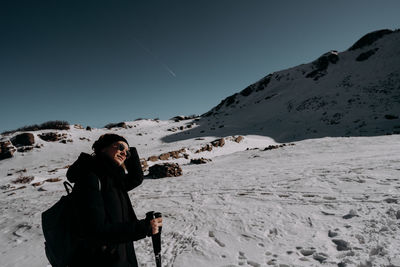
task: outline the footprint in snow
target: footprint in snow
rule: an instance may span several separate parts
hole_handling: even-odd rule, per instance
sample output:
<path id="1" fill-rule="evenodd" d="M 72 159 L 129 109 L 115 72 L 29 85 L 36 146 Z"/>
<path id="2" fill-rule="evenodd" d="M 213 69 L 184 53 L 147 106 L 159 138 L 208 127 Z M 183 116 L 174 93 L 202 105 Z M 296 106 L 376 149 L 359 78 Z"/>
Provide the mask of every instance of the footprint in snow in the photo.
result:
<path id="1" fill-rule="evenodd" d="M 225 247 L 226 245 L 218 239 L 216 238 L 214 233 L 213 231 L 209 231 L 209 237 L 213 239 L 220 247 Z"/>
<path id="2" fill-rule="evenodd" d="M 251 266 L 254 267 L 259 267 L 262 265 L 257 262 L 250 260 L 246 259 L 248 258 L 246 257 L 244 252 L 240 251 L 239 250 L 238 261 L 238 265 L 240 265 L 241 266 L 246 264 Z"/>

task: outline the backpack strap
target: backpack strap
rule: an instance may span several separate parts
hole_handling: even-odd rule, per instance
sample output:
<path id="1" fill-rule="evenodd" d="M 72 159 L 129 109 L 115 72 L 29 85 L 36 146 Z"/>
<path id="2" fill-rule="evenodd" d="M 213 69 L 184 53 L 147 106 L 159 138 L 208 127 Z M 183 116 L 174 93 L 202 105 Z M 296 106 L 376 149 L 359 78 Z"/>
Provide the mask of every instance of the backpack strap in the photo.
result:
<path id="1" fill-rule="evenodd" d="M 63 184 L 68 195 L 72 192 L 73 188 L 71 184 L 69 182 L 65 181 L 64 182 Z"/>
<path id="2" fill-rule="evenodd" d="M 99 190 L 100 192 L 101 190 L 101 183 L 99 178 L 98 177 Z"/>

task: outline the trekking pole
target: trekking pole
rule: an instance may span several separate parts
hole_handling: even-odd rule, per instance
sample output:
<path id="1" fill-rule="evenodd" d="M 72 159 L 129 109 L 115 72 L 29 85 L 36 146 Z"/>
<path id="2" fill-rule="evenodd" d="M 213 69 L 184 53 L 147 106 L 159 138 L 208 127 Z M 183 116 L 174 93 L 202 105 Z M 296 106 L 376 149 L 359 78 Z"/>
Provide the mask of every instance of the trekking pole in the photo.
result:
<path id="1" fill-rule="evenodd" d="M 152 235 L 152 241 L 154 253 L 155 255 L 156 267 L 161 267 L 161 233 L 162 227 L 159 227 L 159 230 L 157 234 Z M 162 216 L 163 215 L 159 212 L 158 212 L 151 211 L 146 213 L 146 218 L 150 220 L 151 220 L 155 218 L 161 218 Z"/>

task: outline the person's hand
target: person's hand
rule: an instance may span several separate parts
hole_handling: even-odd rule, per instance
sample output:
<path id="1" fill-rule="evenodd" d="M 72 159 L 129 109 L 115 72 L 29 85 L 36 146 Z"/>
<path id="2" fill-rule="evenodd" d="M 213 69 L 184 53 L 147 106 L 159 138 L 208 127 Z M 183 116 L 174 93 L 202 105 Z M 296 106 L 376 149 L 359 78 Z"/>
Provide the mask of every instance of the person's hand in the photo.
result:
<path id="1" fill-rule="evenodd" d="M 150 221 L 150 223 L 152 230 L 152 234 L 154 235 L 158 233 L 159 231 L 159 227 L 162 227 L 162 217 L 158 218 L 155 218 Z"/>

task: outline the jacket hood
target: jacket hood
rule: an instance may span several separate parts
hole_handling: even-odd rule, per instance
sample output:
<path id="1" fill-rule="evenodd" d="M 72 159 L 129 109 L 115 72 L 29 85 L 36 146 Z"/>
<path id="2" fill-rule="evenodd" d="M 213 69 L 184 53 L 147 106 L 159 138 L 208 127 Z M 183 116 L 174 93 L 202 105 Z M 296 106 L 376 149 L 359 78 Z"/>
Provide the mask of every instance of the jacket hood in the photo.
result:
<path id="1" fill-rule="evenodd" d="M 66 175 L 69 182 L 74 183 L 76 182 L 82 177 L 93 169 L 95 158 L 94 160 L 94 156 L 91 155 L 86 153 L 81 153 L 76 161 L 69 167 Z"/>

